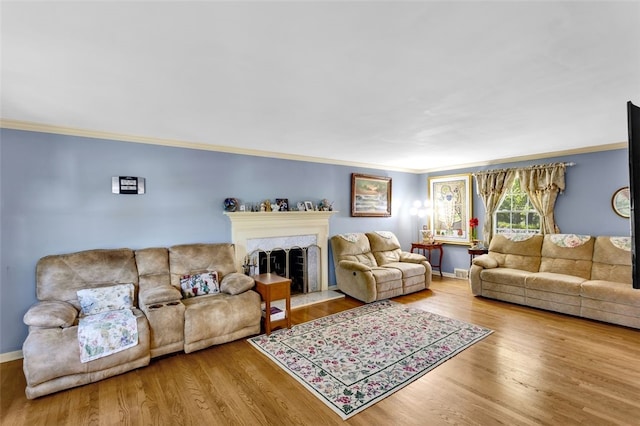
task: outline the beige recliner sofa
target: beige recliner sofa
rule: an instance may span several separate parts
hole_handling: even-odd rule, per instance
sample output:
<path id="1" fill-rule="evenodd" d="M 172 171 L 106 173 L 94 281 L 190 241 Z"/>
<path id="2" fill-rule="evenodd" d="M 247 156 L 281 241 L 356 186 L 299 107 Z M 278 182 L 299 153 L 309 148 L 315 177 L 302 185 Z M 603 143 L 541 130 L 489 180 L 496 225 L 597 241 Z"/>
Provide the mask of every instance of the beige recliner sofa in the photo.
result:
<path id="1" fill-rule="evenodd" d="M 190 352 L 259 333 L 261 317 L 260 295 L 251 289 L 255 285 L 252 278 L 236 272 L 233 243 L 179 245 L 168 248 L 151 248 L 134 251 L 129 249 L 90 250 L 76 253 L 48 256 L 38 262 L 36 270 L 36 293 L 39 301 L 28 310 L 23 319 L 29 327 L 29 333 L 23 345 L 23 367 L 27 383 L 26 394 L 29 399 L 96 381 L 148 365 L 151 358 L 178 351 Z M 134 284 L 133 312 L 136 318 L 138 333 L 138 345 L 104 357 L 81 363 L 78 340 L 78 327 L 80 308 L 77 290 L 112 287 L 119 284 Z M 216 270 L 220 286 L 220 293 L 184 298 L 181 289 L 180 278 L 185 275 L 201 273 Z"/>
<path id="2" fill-rule="evenodd" d="M 630 237 L 590 236 L 567 234 L 550 234 L 529 236 L 513 236 L 496 235 L 491 241 L 488 254 L 476 257 L 473 261 L 469 276 L 472 294 L 568 314 L 632 327 L 640 329 L 640 291 L 632 287 Z"/>
<path id="3" fill-rule="evenodd" d="M 365 233 L 349 233 L 336 235 L 331 238 L 331 242 L 337 285 L 339 290 L 359 300 L 368 303 L 418 291 L 429 288 L 431 281 L 432 268 L 425 256 L 403 251 L 397 238 L 393 233 L 384 231 Z"/>

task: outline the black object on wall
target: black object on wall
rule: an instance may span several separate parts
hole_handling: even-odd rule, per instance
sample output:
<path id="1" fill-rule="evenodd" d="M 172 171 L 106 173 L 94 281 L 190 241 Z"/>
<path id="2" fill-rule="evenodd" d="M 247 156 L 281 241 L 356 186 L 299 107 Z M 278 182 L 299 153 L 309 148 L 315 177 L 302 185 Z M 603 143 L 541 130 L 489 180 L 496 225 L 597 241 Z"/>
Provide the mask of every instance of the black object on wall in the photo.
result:
<path id="1" fill-rule="evenodd" d="M 636 212 L 636 202 L 640 202 L 640 107 L 633 105 L 630 100 L 627 105 L 628 109 L 629 161 L 630 201 L 630 211 L 632 246 L 632 270 L 633 288 L 640 289 L 640 269 L 637 265 L 637 252 L 640 247 L 640 211 Z"/>

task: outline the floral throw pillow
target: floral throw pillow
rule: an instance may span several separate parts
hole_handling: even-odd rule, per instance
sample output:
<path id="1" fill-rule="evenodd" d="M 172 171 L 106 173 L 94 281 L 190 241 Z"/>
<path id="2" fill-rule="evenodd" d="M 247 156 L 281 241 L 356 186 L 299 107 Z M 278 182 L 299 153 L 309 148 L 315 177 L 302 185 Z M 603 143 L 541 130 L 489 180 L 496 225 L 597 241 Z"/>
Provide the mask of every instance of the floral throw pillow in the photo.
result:
<path id="1" fill-rule="evenodd" d="M 133 305 L 134 284 L 121 284 L 120 285 L 83 289 L 76 292 L 81 309 L 80 316 L 94 315 L 103 312 L 127 309 L 131 309 Z"/>
<path id="2" fill-rule="evenodd" d="M 180 282 L 183 295 L 186 298 L 195 297 L 208 294 L 216 294 L 220 292 L 218 280 L 218 274 L 216 270 L 212 272 L 209 272 L 182 276 Z"/>

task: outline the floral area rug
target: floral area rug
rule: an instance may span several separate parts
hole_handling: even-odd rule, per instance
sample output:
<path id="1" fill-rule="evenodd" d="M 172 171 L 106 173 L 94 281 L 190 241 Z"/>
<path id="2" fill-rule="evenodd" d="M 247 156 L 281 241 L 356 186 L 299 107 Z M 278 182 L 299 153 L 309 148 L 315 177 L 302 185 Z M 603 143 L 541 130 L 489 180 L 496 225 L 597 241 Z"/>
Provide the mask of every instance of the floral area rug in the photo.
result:
<path id="1" fill-rule="evenodd" d="M 274 332 L 269 336 L 262 335 L 247 339 L 250 343 L 274 361 L 344 419 L 349 418 L 412 382 L 440 364 L 492 333 L 491 330 L 390 301 L 381 301 Z"/>

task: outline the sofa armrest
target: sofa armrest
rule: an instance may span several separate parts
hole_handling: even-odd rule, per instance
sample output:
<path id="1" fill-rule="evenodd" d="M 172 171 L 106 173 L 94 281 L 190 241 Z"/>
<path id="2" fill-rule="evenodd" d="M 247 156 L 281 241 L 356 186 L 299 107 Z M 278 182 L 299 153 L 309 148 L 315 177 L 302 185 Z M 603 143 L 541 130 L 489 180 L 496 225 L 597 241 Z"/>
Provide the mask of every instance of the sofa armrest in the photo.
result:
<path id="1" fill-rule="evenodd" d="M 497 268 L 498 266 L 498 262 L 487 254 L 483 254 L 473 259 L 473 265 L 476 265 L 481 267 L 485 269 L 490 269 Z"/>
<path id="2" fill-rule="evenodd" d="M 26 325 L 30 327 L 49 328 L 66 328 L 72 326 L 75 322 L 78 316 L 78 310 L 70 303 L 62 301 L 45 301 L 38 302 L 30 307 L 28 311 L 24 314 L 23 320 Z"/>
<path id="3" fill-rule="evenodd" d="M 339 267 L 350 271 L 357 271 L 364 272 L 371 271 L 370 267 L 362 263 L 346 260 L 341 260 L 338 264 Z"/>
<path id="4" fill-rule="evenodd" d="M 476 296 L 482 295 L 482 285 L 481 272 L 485 269 L 491 269 L 499 267 L 497 260 L 491 257 L 487 253 L 473 258 L 472 265 L 469 270 L 469 281 L 471 289 L 473 295 Z"/>
<path id="5" fill-rule="evenodd" d="M 405 252 L 401 252 L 400 255 L 400 262 L 406 262 L 419 264 L 427 260 L 427 258 L 423 255 L 416 253 Z"/>

